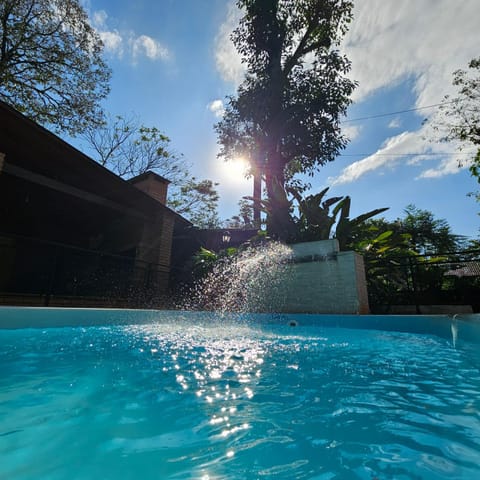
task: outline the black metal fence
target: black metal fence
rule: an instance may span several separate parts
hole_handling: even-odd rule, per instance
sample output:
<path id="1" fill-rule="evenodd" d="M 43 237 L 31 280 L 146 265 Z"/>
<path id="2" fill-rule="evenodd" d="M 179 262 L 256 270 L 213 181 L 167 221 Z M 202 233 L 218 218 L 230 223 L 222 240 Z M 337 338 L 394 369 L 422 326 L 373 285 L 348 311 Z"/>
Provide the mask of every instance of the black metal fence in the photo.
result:
<path id="1" fill-rule="evenodd" d="M 25 237 L 0 235 L 0 295 L 5 297 L 10 296 L 40 296 L 44 305 L 50 304 L 53 298 L 63 297 L 84 298 L 92 297 L 105 299 L 104 303 L 114 303 L 119 300 L 132 305 L 147 304 L 159 296 L 161 288 L 168 284 L 168 270 L 163 266 L 140 261 L 131 256 L 116 255 Z"/>
<path id="2" fill-rule="evenodd" d="M 370 306 L 373 312 L 389 311 L 390 307 L 396 305 L 414 305 L 419 312 L 419 305 L 464 305 L 471 306 L 474 312 L 480 312 L 480 250 L 442 254 L 399 257 L 365 259 L 366 272 Z"/>

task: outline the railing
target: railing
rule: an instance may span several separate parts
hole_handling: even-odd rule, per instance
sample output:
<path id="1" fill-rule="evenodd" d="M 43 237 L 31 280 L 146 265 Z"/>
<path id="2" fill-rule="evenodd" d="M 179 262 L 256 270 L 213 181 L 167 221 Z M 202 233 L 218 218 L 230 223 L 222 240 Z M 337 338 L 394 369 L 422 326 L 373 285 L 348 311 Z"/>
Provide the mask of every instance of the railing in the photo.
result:
<path id="1" fill-rule="evenodd" d="M 462 252 L 382 258 L 366 258 L 365 263 L 370 306 L 373 312 L 386 311 L 393 305 L 414 305 L 419 312 L 419 305 L 470 305 L 475 313 L 480 311 L 480 249 Z"/>
<path id="2" fill-rule="evenodd" d="M 25 237 L 0 234 L 0 295 L 4 297 L 21 296 L 41 297 L 43 305 L 49 305 L 54 298 L 62 297 L 77 298 L 99 298 L 106 299 L 106 305 L 120 300 L 133 306 L 149 304 L 158 294 L 160 288 L 168 283 L 168 270 L 164 266 L 140 261 L 131 256 L 116 255 L 98 251 L 75 247 L 54 242 Z"/>

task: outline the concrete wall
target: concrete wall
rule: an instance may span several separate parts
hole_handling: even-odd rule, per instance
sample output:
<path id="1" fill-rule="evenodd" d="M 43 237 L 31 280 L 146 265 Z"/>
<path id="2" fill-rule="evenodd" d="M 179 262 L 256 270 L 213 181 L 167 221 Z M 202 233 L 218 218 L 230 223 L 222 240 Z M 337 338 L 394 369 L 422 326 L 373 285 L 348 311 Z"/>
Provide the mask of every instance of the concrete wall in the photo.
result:
<path id="1" fill-rule="evenodd" d="M 283 274 L 284 278 L 279 286 L 280 292 L 276 292 L 276 298 L 281 298 L 280 311 L 288 313 L 365 314 L 369 312 L 366 282 L 363 261 L 362 257 L 354 252 L 339 252 L 337 240 L 328 240 L 319 242 L 310 242 L 292 246 L 294 253 L 294 262 L 286 268 Z M 314 261 L 307 261 L 309 256 Z"/>

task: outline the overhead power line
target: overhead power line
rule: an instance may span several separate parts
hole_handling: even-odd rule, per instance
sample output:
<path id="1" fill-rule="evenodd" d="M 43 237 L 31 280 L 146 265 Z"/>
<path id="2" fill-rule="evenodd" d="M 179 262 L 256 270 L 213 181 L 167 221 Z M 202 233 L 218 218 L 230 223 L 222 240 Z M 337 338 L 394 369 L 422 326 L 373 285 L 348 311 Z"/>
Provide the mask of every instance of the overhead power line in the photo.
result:
<path id="1" fill-rule="evenodd" d="M 455 101 L 451 101 L 443 102 L 435 104 L 424 106 L 408 109 L 398 111 L 379 114 L 368 116 L 355 118 L 346 120 L 341 123 L 348 123 L 356 121 L 360 121 L 365 120 L 385 117 L 390 116 L 407 113 L 411 112 L 430 108 L 434 108 L 439 106 L 453 103 Z"/>

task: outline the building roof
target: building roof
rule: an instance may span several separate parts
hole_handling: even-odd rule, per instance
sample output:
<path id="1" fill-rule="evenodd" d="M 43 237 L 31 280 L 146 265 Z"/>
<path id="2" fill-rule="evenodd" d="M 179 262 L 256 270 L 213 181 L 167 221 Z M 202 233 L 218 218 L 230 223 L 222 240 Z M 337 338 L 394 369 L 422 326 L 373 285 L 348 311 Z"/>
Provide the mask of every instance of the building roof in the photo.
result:
<path id="1" fill-rule="evenodd" d="M 155 178 L 156 180 L 170 185 L 171 181 L 160 175 L 150 170 L 127 180 L 130 183 L 137 183 L 137 182 L 145 180 L 151 177 Z"/>
<path id="2" fill-rule="evenodd" d="M 121 178 L 54 134 L 0 100 L 0 152 L 5 153 L 3 172 L 72 196 L 76 198 L 130 215 L 148 218 L 154 210 L 163 209 L 173 216 L 181 223 L 190 224 L 186 219 L 140 190 L 132 183 Z M 169 181 L 158 175 L 165 183 Z"/>

